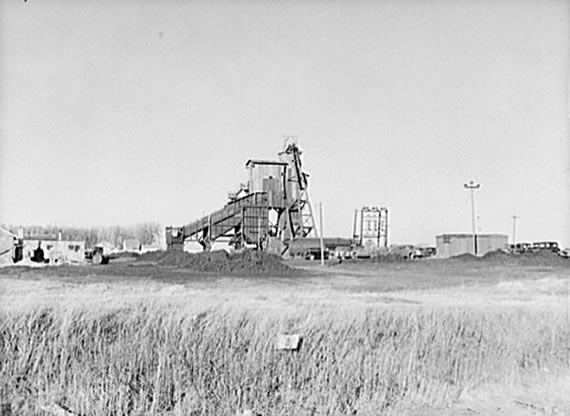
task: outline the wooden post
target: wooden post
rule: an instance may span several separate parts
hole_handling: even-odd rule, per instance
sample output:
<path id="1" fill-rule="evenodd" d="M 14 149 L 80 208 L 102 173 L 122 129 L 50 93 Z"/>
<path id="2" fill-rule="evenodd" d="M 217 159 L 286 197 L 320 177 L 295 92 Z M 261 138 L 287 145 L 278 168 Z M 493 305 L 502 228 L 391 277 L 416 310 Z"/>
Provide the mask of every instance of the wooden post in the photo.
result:
<path id="1" fill-rule="evenodd" d="M 353 237 L 355 244 L 357 239 L 358 238 L 357 223 L 358 210 L 356 208 L 354 212 L 353 232 Z"/>

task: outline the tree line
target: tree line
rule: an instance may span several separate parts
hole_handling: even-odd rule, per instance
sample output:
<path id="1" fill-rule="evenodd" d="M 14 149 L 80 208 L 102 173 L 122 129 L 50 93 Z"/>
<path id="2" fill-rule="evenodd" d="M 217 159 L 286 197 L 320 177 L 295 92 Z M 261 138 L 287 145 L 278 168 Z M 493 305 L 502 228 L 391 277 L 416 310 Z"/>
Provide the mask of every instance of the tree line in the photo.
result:
<path id="1" fill-rule="evenodd" d="M 116 247 L 121 247 L 124 241 L 128 239 L 137 239 L 143 245 L 160 245 L 164 236 L 163 228 L 159 223 L 153 222 L 146 222 L 128 226 L 122 226 L 118 225 L 110 226 L 77 227 L 71 226 L 39 225 L 29 225 L 25 226 L 15 225 L 3 225 L 2 227 L 17 235 L 19 229 L 23 229 L 24 237 L 51 236 L 57 236 L 61 231 L 63 240 L 74 241 L 85 241 L 87 247 L 91 247 L 99 243 L 107 242 Z"/>

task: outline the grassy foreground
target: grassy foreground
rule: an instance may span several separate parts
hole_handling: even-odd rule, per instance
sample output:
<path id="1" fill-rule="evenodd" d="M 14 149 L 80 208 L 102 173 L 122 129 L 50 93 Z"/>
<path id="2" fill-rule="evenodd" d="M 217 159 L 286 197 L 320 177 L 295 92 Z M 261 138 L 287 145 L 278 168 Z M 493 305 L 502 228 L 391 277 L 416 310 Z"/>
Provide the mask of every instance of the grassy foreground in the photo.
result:
<path id="1" fill-rule="evenodd" d="M 440 405 L 454 399 L 463 390 L 489 382 L 506 382 L 535 369 L 566 369 L 568 329 L 565 313 L 531 308 L 496 309 L 491 312 L 479 309 L 379 308 L 346 314 L 317 310 L 265 314 L 217 309 L 194 317 L 166 308 L 153 308 L 141 305 L 103 313 L 85 309 L 38 309 L 22 312 L 1 312 L 0 317 L 0 392 L 23 413 L 33 414 L 34 406 L 42 401 L 61 404 L 81 415 L 233 415 L 249 408 L 262 415 L 332 415 L 401 413 L 406 409 Z M 301 333 L 304 339 L 298 352 L 276 350 L 274 340 L 278 333 Z"/>

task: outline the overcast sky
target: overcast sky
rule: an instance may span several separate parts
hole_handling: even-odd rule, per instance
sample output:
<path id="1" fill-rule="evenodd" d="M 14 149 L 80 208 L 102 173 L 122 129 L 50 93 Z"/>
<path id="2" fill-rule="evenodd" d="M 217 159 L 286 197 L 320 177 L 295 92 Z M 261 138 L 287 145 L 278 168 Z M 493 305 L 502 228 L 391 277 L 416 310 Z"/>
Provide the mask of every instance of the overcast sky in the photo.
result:
<path id="1" fill-rule="evenodd" d="M 283 144 L 283 135 L 298 135 L 306 169 L 310 173 L 312 202 L 324 202 L 326 236 L 351 236 L 353 210 L 364 205 L 388 206 L 390 213 L 390 243 L 434 243 L 436 234 L 471 231 L 470 198 L 462 184 L 472 179 L 482 184 L 475 197 L 480 232 L 512 233 L 512 215 L 518 215 L 517 240 L 554 240 L 570 245 L 568 106 L 568 1 L 245 1 L 241 2 L 0 0 L 0 223 L 77 225 L 130 224 L 148 220 L 177 226 L 223 206 L 228 193 L 246 180 L 245 162 L 249 159 L 275 159 Z"/>

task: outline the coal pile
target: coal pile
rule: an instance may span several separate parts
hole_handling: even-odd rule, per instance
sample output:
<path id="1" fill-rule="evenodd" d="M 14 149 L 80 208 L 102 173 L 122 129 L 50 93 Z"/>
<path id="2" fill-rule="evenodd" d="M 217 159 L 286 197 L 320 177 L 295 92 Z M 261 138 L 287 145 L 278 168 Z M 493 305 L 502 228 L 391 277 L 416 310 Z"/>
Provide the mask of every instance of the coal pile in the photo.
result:
<path id="1" fill-rule="evenodd" d="M 152 262 L 159 265 L 169 266 L 199 272 L 210 272 L 220 274 L 247 275 L 256 274 L 283 275 L 289 275 L 297 272 L 297 271 L 283 263 L 281 258 L 274 254 L 251 250 L 246 250 L 229 254 L 224 249 L 210 252 L 191 253 L 172 251 L 159 251 L 146 253 L 140 256 L 136 261 Z"/>
<path id="2" fill-rule="evenodd" d="M 459 255 L 450 257 L 449 260 L 453 261 L 462 262 L 468 262 L 477 261 L 480 259 L 479 258 L 472 254 L 468 253 L 464 253 Z"/>
<path id="3" fill-rule="evenodd" d="M 509 253 L 499 250 L 486 253 L 486 254 L 480 257 L 477 257 L 471 254 L 467 253 L 449 258 L 453 261 L 464 262 L 473 262 L 489 264 L 525 266 L 537 266 L 554 267 L 563 266 L 570 267 L 570 259 L 564 258 L 551 251 L 544 250 L 535 252 L 530 252 L 518 254 Z"/>
<path id="4" fill-rule="evenodd" d="M 563 266 L 570 267 L 570 259 L 561 256 L 551 251 L 545 250 L 540 251 L 525 253 L 518 255 L 512 255 L 518 258 L 519 264 L 533 266 Z"/>
<path id="5" fill-rule="evenodd" d="M 385 253 L 387 254 L 383 254 L 376 256 L 370 258 L 369 261 L 375 263 L 394 263 L 409 262 L 410 260 L 408 257 L 400 253 Z"/>
<path id="6" fill-rule="evenodd" d="M 514 255 L 501 250 L 498 250 L 494 251 L 488 252 L 482 256 L 482 259 L 490 261 L 503 261 L 511 259 L 517 257 Z"/>

